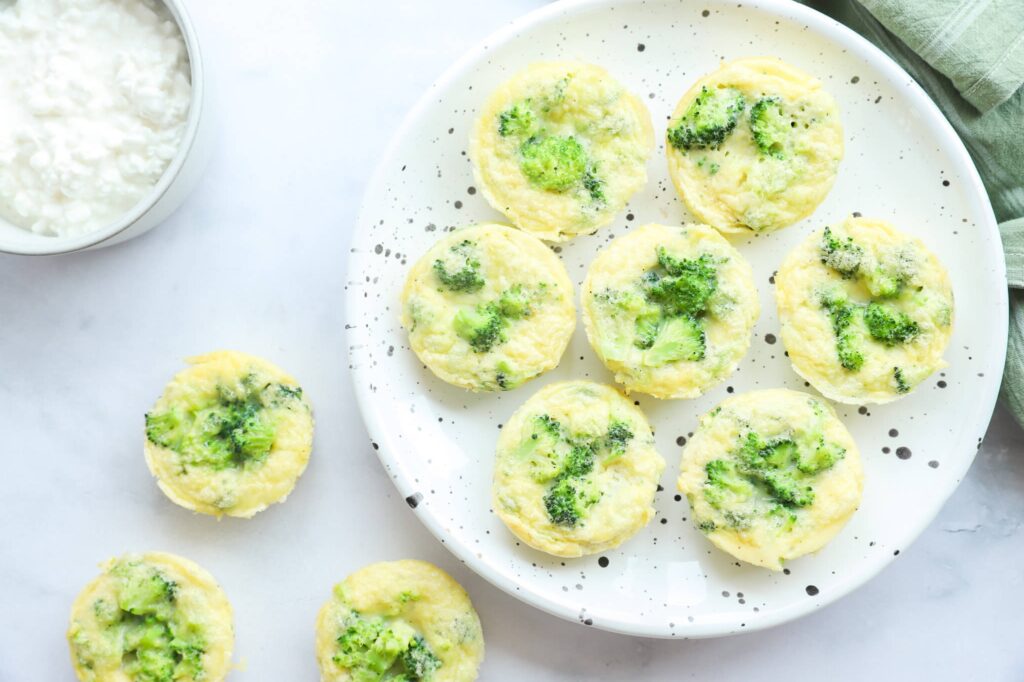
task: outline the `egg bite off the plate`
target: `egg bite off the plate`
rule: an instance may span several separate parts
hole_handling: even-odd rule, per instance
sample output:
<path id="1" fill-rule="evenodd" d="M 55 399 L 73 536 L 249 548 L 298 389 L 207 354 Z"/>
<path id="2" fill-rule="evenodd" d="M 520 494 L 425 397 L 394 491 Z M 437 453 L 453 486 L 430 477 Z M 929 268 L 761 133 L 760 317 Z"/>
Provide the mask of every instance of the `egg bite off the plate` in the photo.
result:
<path id="1" fill-rule="evenodd" d="M 331 598 L 320 610 L 316 625 L 316 652 L 322 682 L 343 682 L 369 680 L 404 680 L 408 682 L 469 682 L 476 679 L 484 654 L 484 642 L 480 621 L 467 594 L 459 584 L 446 573 L 432 564 L 414 559 L 372 564 L 350 575 L 335 587 Z"/>
<path id="2" fill-rule="evenodd" d="M 130 554 L 109 560 L 102 565 L 103 573 L 84 588 L 73 604 L 67 636 L 75 672 L 81 682 L 125 682 L 131 680 L 174 680 L 182 682 L 221 682 L 229 672 L 234 639 L 231 605 L 211 575 L 193 562 L 172 554 L 153 552 L 142 554 Z"/>
<path id="3" fill-rule="evenodd" d="M 579 62 L 551 62 L 531 65 L 498 87 L 483 106 L 472 133 L 469 149 L 477 182 L 489 203 L 507 216 L 512 223 L 548 241 L 563 241 L 578 235 L 591 233 L 610 222 L 634 193 L 647 182 L 646 164 L 654 145 L 650 115 L 643 103 L 601 67 Z"/>
<path id="4" fill-rule="evenodd" d="M 954 302 L 950 279 L 936 256 L 919 240 L 900 232 L 884 221 L 852 216 L 843 222 L 812 233 L 787 256 L 776 276 L 776 294 L 781 324 L 781 337 L 796 372 L 828 398 L 849 404 L 886 403 L 908 394 L 933 372 L 947 366 L 942 357 L 953 330 Z"/>
<path id="5" fill-rule="evenodd" d="M 189 366 L 176 375 L 146 417 L 145 458 L 162 491 L 174 502 L 188 509 L 210 515 L 248 518 L 276 502 L 284 501 L 305 469 L 311 451 L 314 425 L 311 409 L 295 379 L 264 359 L 234 351 L 219 351 L 188 359 Z"/>
<path id="6" fill-rule="evenodd" d="M 724 63 L 715 71 L 701 78 L 683 95 L 669 121 L 666 145 L 670 175 L 685 204 L 699 219 L 726 233 L 764 233 L 783 228 L 811 214 L 832 188 L 844 149 L 843 132 L 836 103 L 817 79 L 774 57 L 755 57 Z"/>
<path id="7" fill-rule="evenodd" d="M 583 319 L 590 345 L 628 391 L 639 391 L 661 398 L 694 398 L 732 373 L 750 345 L 752 329 L 761 309 L 750 265 L 716 230 L 704 225 L 669 226 L 650 224 L 632 230 L 614 240 L 600 252 L 591 265 L 582 288 Z"/>
<path id="8" fill-rule="evenodd" d="M 807 394 L 782 389 L 749 392 L 728 399 L 700 418 L 699 426 L 684 448 L 677 487 L 689 500 L 693 521 L 715 546 L 745 562 L 781 571 L 784 562 L 823 548 L 841 529 L 859 505 L 863 484 L 862 466 L 855 442 L 829 405 Z"/>
<path id="9" fill-rule="evenodd" d="M 640 409 L 612 387 L 585 381 L 571 381 L 547 385 L 521 406 L 503 427 L 498 441 L 492 494 L 495 513 L 519 539 L 534 548 L 561 557 L 576 557 L 616 547 L 645 526 L 654 514 L 653 500 L 665 462 L 655 449 L 652 429 Z"/>
<path id="10" fill-rule="evenodd" d="M 474 391 L 498 391 L 511 389 L 557 366 L 575 328 L 575 310 L 571 282 L 559 258 L 540 240 L 524 232 L 503 225 L 485 224 L 457 230 L 438 241 L 411 269 L 402 292 L 402 325 L 408 330 L 411 349 L 441 380 Z"/>

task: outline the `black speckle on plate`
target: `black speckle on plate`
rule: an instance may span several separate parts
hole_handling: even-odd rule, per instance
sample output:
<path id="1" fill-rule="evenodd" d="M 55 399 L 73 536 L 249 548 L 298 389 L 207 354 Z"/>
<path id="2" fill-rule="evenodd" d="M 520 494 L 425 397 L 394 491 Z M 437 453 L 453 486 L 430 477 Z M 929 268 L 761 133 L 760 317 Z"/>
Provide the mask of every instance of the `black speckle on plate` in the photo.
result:
<path id="1" fill-rule="evenodd" d="M 413 509 L 417 508 L 423 498 L 423 494 L 417 492 L 405 498 L 405 500 L 409 507 Z"/>

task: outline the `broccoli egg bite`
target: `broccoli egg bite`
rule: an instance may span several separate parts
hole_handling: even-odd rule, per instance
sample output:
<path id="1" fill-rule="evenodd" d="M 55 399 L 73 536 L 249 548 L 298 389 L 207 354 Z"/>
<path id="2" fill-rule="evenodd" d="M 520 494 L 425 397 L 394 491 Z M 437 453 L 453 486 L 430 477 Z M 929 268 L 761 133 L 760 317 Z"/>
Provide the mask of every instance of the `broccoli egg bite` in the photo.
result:
<path id="1" fill-rule="evenodd" d="M 409 331 L 410 346 L 423 363 L 443 381 L 474 391 L 507 391 L 557 366 L 577 323 L 571 283 L 561 261 L 545 244 L 528 234 L 503 225 L 485 224 L 458 230 L 439 240 L 410 270 L 402 295 L 402 324 Z"/>
<path id="2" fill-rule="evenodd" d="M 145 459 L 161 490 L 177 505 L 205 514 L 249 518 L 272 503 L 284 501 L 306 467 L 312 446 L 314 417 L 297 381 L 274 365 L 257 357 L 233 351 L 221 351 L 187 359 L 189 366 L 174 377 L 146 417 Z"/>
<path id="3" fill-rule="evenodd" d="M 75 674 L 83 682 L 147 682 L 159 680 L 174 680 L 180 682 L 221 682 L 228 674 L 234 639 L 231 607 L 224 593 L 209 573 L 191 561 L 171 554 L 154 552 L 127 555 L 109 560 L 102 565 L 103 573 L 84 588 L 73 604 L 67 635 Z"/>
<path id="4" fill-rule="evenodd" d="M 645 526 L 654 514 L 653 500 L 665 462 L 655 449 L 653 433 L 643 413 L 614 388 L 582 380 L 550 384 L 530 398 L 503 427 L 498 441 L 493 488 L 493 509 L 514 535 L 533 548 L 561 557 L 577 557 L 616 547 Z"/>
<path id="5" fill-rule="evenodd" d="M 831 190 L 844 149 L 843 132 L 836 103 L 817 79 L 775 58 L 761 57 L 730 61 L 701 79 L 683 95 L 669 121 L 666 148 L 670 174 L 679 194 L 695 216 L 725 233 L 767 233 L 789 225 L 811 214 Z"/>
<path id="6" fill-rule="evenodd" d="M 609 223 L 634 193 L 646 184 L 646 163 L 653 149 L 653 131 L 649 113 L 642 102 L 627 91 L 602 68 L 579 62 L 535 63 L 499 86 L 484 105 L 471 137 L 470 150 L 476 180 L 488 202 L 519 227 L 549 241 L 564 241 L 581 234 L 588 234 Z"/>
<path id="7" fill-rule="evenodd" d="M 639 391 L 660 398 L 694 398 L 733 372 L 750 345 L 752 329 L 761 309 L 750 265 L 718 232 L 709 227 L 695 224 L 678 227 L 650 224 L 634 229 L 609 243 L 593 261 L 582 287 L 583 321 L 590 344 L 601 359 L 628 391 Z"/>
<path id="8" fill-rule="evenodd" d="M 886 403 L 906 395 L 935 371 L 947 366 L 942 357 L 953 330 L 953 291 L 945 268 L 920 240 L 903 234 L 884 221 L 853 217 L 840 224 L 812 233 L 786 257 L 776 277 L 776 296 L 781 324 L 781 337 L 795 371 L 829 399 L 851 404 Z"/>
<path id="9" fill-rule="evenodd" d="M 830 406 L 807 394 L 783 389 L 754 391 L 729 398 L 700 419 L 699 426 L 684 448 L 677 488 L 688 497 L 694 523 L 714 545 L 742 561 L 780 571 L 785 562 L 820 549 L 837 534 L 858 507 L 864 482 L 857 446 Z"/>
<path id="10" fill-rule="evenodd" d="M 320 609 L 316 626 L 316 650 L 322 682 L 357 682 L 383 680 L 402 680 L 406 682 L 469 682 L 476 679 L 484 654 L 484 642 L 480 621 L 467 594 L 457 582 L 441 569 L 424 561 L 402 560 L 372 564 L 352 574 L 334 588 L 332 598 Z"/>

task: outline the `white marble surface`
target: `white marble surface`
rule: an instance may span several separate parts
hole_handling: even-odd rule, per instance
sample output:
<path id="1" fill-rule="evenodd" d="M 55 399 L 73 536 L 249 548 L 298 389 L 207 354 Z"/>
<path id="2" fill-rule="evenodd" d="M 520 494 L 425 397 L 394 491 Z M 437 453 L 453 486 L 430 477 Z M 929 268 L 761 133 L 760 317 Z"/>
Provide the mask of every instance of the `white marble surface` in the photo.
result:
<path id="1" fill-rule="evenodd" d="M 198 191 L 168 223 L 135 241 L 103 251 L 53 259 L 0 258 L 0 423 L 5 461 L 0 480 L 0 681 L 72 681 L 64 637 L 69 604 L 105 557 L 126 551 L 159 548 L 189 555 L 217 575 L 236 607 L 238 681 L 316 680 L 311 631 L 315 613 L 334 582 L 366 562 L 403 557 L 430 559 L 452 572 L 467 587 L 483 619 L 489 649 L 481 679 L 799 679 L 821 674 L 833 679 L 1024 680 L 1024 617 L 1024 433 L 1000 410 L 967 478 L 925 534 L 876 579 L 838 603 L 799 621 L 764 632 L 720 640 L 654 641 L 617 636 L 553 619 L 506 596 L 461 566 L 421 527 L 378 465 L 354 406 L 344 350 L 342 297 L 348 241 L 366 178 L 399 120 L 425 87 L 454 59 L 492 30 L 541 3 L 537 0 L 402 2 L 220 0 L 189 3 L 217 81 L 221 132 L 211 166 Z M 312 463 L 289 501 L 247 522 L 196 517 L 168 503 L 152 482 L 141 455 L 142 415 L 185 355 L 229 346 L 270 357 L 300 378 L 317 409 L 318 429 Z"/>

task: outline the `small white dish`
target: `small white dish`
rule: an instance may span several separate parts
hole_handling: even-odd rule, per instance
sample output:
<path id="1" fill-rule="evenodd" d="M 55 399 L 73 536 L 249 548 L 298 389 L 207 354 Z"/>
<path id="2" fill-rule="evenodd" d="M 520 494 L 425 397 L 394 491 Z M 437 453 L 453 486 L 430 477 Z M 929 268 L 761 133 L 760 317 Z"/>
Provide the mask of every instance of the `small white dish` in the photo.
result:
<path id="1" fill-rule="evenodd" d="M 353 384 L 374 447 L 401 494 L 430 531 L 473 570 L 518 599 L 563 618 L 602 629 L 649 637 L 703 637 L 750 631 L 782 623 L 825 606 L 867 581 L 915 541 L 962 479 L 986 430 L 998 392 L 1005 354 L 1007 295 L 1002 247 L 991 207 L 972 161 L 947 120 L 912 78 L 869 42 L 825 16 L 788 0 L 570 0 L 546 6 L 493 35 L 458 62 L 425 94 L 396 135 L 368 186 L 351 250 L 346 305 Z M 548 383 L 571 379 L 613 382 L 578 328 L 558 368 L 506 394 L 471 394 L 440 382 L 417 360 L 399 323 L 399 294 L 410 265 L 450 227 L 501 219 L 477 190 L 468 158 L 468 138 L 475 116 L 492 88 L 533 61 L 574 58 L 601 64 L 649 105 L 660 144 L 648 166 L 649 181 L 610 226 L 557 247 L 577 288 L 597 251 L 611 238 L 650 221 L 673 225 L 691 220 L 668 179 L 663 143 L 666 118 L 683 91 L 722 60 L 766 54 L 778 56 L 820 78 L 839 103 L 847 147 L 834 189 L 811 217 L 774 234 L 737 239 L 734 243 L 752 265 L 763 308 L 751 349 L 734 375 L 696 400 L 663 401 L 633 394 L 655 428 L 658 449 L 667 460 L 653 522 L 617 549 L 578 559 L 554 558 L 521 545 L 491 510 L 491 484 L 498 431 L 522 403 Z M 743 564 L 713 547 L 693 525 L 688 503 L 675 491 L 682 446 L 702 414 L 731 394 L 777 387 L 813 392 L 793 371 L 781 345 L 772 281 L 785 254 L 811 231 L 854 212 L 882 218 L 926 242 L 949 269 L 957 304 L 954 334 L 945 355 L 950 367 L 926 380 L 913 394 L 888 405 L 835 407 L 859 445 L 865 470 L 864 499 L 847 526 L 819 553 L 789 562 L 785 574 Z"/>
<path id="2" fill-rule="evenodd" d="M 198 182 L 207 164 L 212 147 L 212 119 L 206 94 L 206 75 L 196 31 L 186 10 L 184 0 L 163 0 L 182 33 L 189 57 L 191 84 L 191 104 L 184 134 L 177 153 L 155 186 L 132 209 L 115 221 L 98 230 L 79 235 L 64 237 L 41 235 L 25 230 L 0 218 L 0 252 L 21 255 L 56 255 L 113 245 L 144 233 L 163 221 L 181 204 Z"/>

